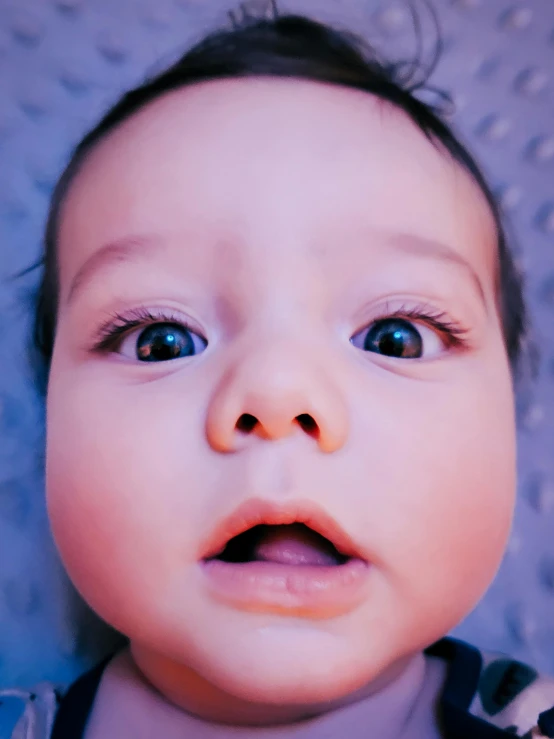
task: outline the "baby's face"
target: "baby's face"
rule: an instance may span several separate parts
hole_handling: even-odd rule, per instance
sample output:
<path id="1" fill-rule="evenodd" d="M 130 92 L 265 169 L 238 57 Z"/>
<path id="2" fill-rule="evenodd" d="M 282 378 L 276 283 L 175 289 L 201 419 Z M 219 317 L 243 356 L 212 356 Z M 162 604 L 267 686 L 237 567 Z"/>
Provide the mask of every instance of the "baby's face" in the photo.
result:
<path id="1" fill-rule="evenodd" d="M 59 241 L 61 296 L 47 407 L 47 494 L 53 532 L 70 576 L 93 610 L 129 637 L 138 650 L 174 660 L 221 689 L 249 700 L 298 703 L 340 697 L 446 633 L 475 605 L 497 570 L 509 531 L 515 486 L 514 424 L 511 379 L 495 300 L 495 228 L 481 193 L 465 173 L 423 136 L 403 114 L 361 92 L 302 81 L 260 79 L 218 81 L 171 93 L 133 116 L 96 148 L 71 187 L 62 213 Z M 263 522 L 261 540 L 235 539 L 236 555 L 219 554 L 230 537 Z M 308 526 L 332 541 L 309 534 Z"/>

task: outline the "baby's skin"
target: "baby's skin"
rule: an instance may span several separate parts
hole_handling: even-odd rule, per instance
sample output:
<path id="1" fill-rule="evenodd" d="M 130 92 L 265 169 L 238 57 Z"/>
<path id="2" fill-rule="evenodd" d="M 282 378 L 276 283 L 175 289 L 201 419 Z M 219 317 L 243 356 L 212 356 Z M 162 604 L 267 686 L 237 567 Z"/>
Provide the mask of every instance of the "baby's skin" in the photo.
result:
<path id="1" fill-rule="evenodd" d="M 112 690 L 100 690 L 87 737 L 108 736 L 101 716 L 111 716 L 121 688 L 120 706 L 153 702 L 165 716 L 207 739 L 233 727 L 233 736 L 297 736 L 298 721 L 317 718 L 319 737 L 343 727 L 350 737 L 368 735 L 360 716 L 375 716 L 375 697 L 413 670 L 435 670 L 420 652 L 449 631 L 475 606 L 497 571 L 509 533 L 515 493 L 515 429 L 512 380 L 498 313 L 496 233 L 484 196 L 466 172 L 421 133 L 402 112 L 364 92 L 301 80 L 255 78 L 209 82 L 169 93 L 140 110 L 97 145 L 72 183 L 62 210 L 59 234 L 60 306 L 47 401 L 47 503 L 55 539 L 70 577 L 93 610 L 130 639 L 130 649 L 117 657 L 105 674 Z M 246 562 L 226 557 L 226 542 L 261 523 Z"/>

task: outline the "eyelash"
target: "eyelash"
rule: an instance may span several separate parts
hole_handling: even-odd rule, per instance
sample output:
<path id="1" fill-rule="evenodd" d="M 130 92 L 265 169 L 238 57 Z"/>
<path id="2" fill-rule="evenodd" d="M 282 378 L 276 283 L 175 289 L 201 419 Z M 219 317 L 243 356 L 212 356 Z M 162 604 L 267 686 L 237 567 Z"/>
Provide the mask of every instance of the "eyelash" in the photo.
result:
<path id="1" fill-rule="evenodd" d="M 157 314 L 145 308 L 131 309 L 127 314 L 114 313 L 98 330 L 93 343 L 93 352 L 107 352 L 114 349 L 118 341 L 134 329 L 158 323 L 168 323 L 178 325 L 192 332 L 198 333 L 181 315 L 161 313 Z M 413 322 L 421 322 L 427 324 L 445 337 L 449 348 L 460 348 L 466 346 L 468 342 L 464 337 L 469 332 L 462 325 L 449 319 L 445 312 L 437 311 L 426 305 L 418 305 L 411 308 L 402 307 L 395 310 L 389 310 L 387 305 L 371 322 L 365 329 L 380 321 L 391 319 L 401 319 Z"/>
<path id="2" fill-rule="evenodd" d="M 144 327 L 158 323 L 176 324 L 194 333 L 199 332 L 179 314 L 156 313 L 144 308 L 135 308 L 124 314 L 115 313 L 97 330 L 93 345 L 93 351 L 102 353 L 112 350 L 120 340 L 134 329 Z"/>
<path id="3" fill-rule="evenodd" d="M 403 307 L 393 310 L 389 310 L 387 303 L 379 315 L 373 318 L 369 326 L 382 320 L 395 319 L 402 319 L 407 321 L 424 323 L 434 329 L 444 337 L 446 337 L 448 348 L 462 348 L 467 346 L 469 342 L 465 337 L 469 332 L 469 330 L 456 321 L 451 320 L 445 312 L 436 310 L 426 304 L 420 304 L 410 308 Z"/>

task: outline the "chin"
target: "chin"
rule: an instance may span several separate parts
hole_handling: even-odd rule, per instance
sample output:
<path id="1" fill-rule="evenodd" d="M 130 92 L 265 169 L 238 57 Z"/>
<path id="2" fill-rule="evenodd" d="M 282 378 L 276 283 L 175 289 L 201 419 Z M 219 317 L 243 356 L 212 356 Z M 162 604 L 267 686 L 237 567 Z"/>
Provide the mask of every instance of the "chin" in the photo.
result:
<path id="1" fill-rule="evenodd" d="M 321 703 L 339 701 L 359 687 L 357 681 L 354 685 L 350 674 L 346 680 L 336 675 L 320 674 L 316 677 L 310 670 L 297 669 L 292 663 L 288 671 L 278 673 L 262 670 L 243 679 L 237 680 L 237 674 L 233 675 L 230 683 L 220 685 L 229 693 L 242 700 L 254 703 L 281 706 L 285 705 L 296 706 L 314 706 Z"/>
<path id="2" fill-rule="evenodd" d="M 221 689 L 243 700 L 274 705 L 286 704 L 299 705 L 339 700 L 368 682 L 376 675 L 371 672 L 371 665 L 365 665 L 362 672 L 359 656 L 344 645 L 342 651 L 339 644 L 328 636 L 320 639 L 304 634 L 303 645 L 295 644 L 296 639 L 291 639 L 288 645 L 282 643 L 260 647 L 251 647 L 248 651 L 226 655 L 206 677 Z"/>

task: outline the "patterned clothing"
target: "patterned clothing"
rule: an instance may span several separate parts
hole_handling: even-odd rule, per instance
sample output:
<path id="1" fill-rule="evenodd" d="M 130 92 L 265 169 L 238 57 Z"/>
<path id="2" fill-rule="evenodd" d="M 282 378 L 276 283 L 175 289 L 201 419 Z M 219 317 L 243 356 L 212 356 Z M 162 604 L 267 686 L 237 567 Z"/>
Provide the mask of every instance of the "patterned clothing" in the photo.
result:
<path id="1" fill-rule="evenodd" d="M 461 641 L 447 637 L 427 649 L 427 655 L 445 660 L 448 666 L 446 679 L 440 696 L 438 722 L 444 739 L 500 739 L 504 737 L 518 737 L 526 739 L 554 738 L 554 678 L 539 675 L 533 668 L 503 655 L 483 652 Z M 110 661 L 111 657 L 74 682 L 65 693 L 48 683 L 39 684 L 33 691 L 9 690 L 0 691 L 0 697 L 20 698 L 23 702 L 22 713 L 11 735 L 11 739 L 83 739 L 86 725 L 104 669 Z"/>

